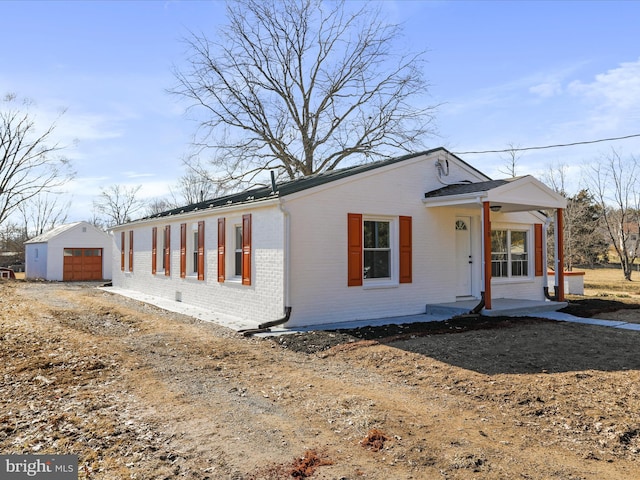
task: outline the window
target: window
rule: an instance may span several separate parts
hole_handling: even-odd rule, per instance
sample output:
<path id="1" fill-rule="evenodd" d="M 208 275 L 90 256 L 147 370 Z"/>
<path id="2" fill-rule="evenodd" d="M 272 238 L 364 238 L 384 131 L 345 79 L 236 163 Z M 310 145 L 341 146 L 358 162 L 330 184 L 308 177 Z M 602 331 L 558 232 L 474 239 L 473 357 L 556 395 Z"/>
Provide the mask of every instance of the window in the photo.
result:
<path id="1" fill-rule="evenodd" d="M 196 224 L 192 224 L 190 228 L 191 232 L 189 235 L 187 232 L 188 228 L 187 224 L 181 224 L 180 241 L 180 276 L 184 279 L 187 275 L 197 277 L 198 280 L 204 280 L 204 272 L 205 268 L 204 257 L 204 221 L 200 221 Z"/>
<path id="2" fill-rule="evenodd" d="M 198 271 L 198 246 L 199 248 L 198 241 L 199 237 L 197 229 L 192 230 L 192 272 L 197 275 Z"/>
<path id="3" fill-rule="evenodd" d="M 237 224 L 234 228 L 234 275 L 238 277 L 242 277 L 242 226 Z"/>
<path id="4" fill-rule="evenodd" d="M 364 226 L 363 230 L 364 234 L 363 251 L 364 255 L 363 272 L 365 279 L 380 278 L 391 278 L 391 272 L 390 223 L 387 221 L 364 221 Z"/>
<path id="5" fill-rule="evenodd" d="M 251 234 L 252 214 L 243 214 L 241 224 L 235 224 L 230 222 L 233 226 L 227 236 L 226 225 L 226 218 L 218 218 L 218 251 L 217 255 L 218 267 L 218 282 L 223 283 L 228 274 L 232 276 L 233 281 L 241 280 L 242 285 L 252 285 L 252 266 L 251 262 L 252 256 Z M 225 255 L 225 245 L 229 244 L 229 255 Z"/>
<path id="6" fill-rule="evenodd" d="M 494 230 L 491 232 L 492 264 L 492 277 L 502 278 L 517 277 L 529 277 L 529 258 L 528 235 L 528 231 L 506 230 Z"/>
<path id="7" fill-rule="evenodd" d="M 385 280 L 400 283 L 412 283 L 412 216 L 399 216 L 392 219 L 365 217 L 361 214 L 349 213 L 347 220 L 347 236 L 348 252 L 347 265 L 348 275 L 347 286 L 362 286 L 367 281 Z"/>

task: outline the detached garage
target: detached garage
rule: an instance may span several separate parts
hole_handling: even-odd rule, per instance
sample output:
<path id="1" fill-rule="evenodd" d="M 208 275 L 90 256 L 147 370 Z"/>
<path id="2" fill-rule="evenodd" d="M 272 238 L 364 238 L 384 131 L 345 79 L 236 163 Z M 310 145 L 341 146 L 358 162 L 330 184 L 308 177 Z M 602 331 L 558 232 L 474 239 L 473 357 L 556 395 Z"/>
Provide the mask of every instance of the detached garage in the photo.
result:
<path id="1" fill-rule="evenodd" d="M 77 222 L 57 227 L 45 233 L 25 242 L 25 267 L 27 279 L 41 279 L 53 281 L 85 281 L 111 279 L 112 237 L 91 224 L 87 222 Z"/>

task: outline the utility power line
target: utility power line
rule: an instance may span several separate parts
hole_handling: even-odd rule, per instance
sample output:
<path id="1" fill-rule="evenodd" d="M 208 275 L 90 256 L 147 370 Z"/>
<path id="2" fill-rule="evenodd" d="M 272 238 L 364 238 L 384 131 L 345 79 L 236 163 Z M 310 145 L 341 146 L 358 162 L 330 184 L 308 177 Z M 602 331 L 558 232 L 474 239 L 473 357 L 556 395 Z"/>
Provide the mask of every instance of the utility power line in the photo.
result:
<path id="1" fill-rule="evenodd" d="M 561 144 L 555 144 L 542 146 L 538 146 L 515 148 L 510 148 L 498 150 L 471 151 L 461 152 L 451 152 L 457 155 L 478 154 L 500 153 L 504 153 L 522 151 L 539 150 L 555 148 L 566 147 L 599 143 L 633 138 L 640 137 L 640 132 L 639 134 L 635 134 L 617 137 L 613 137 L 594 140 L 587 141 L 583 141 Z"/>

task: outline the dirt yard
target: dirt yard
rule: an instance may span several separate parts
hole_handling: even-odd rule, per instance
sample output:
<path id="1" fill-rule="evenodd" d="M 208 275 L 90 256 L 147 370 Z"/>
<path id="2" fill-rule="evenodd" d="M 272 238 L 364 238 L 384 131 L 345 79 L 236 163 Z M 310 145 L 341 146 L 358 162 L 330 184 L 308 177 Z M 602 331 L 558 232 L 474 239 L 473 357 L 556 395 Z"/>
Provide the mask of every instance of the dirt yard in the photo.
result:
<path id="1" fill-rule="evenodd" d="M 0 353 L 3 361 L 0 388 L 0 453 L 79 454 L 81 479 L 211 479 L 250 480 L 295 478 L 332 479 L 598 479 L 640 479 L 640 332 L 529 319 L 497 319 L 279 337 L 275 339 L 245 338 L 224 328 L 168 312 L 96 289 L 94 285 L 11 282 L 0 282 Z M 637 319 L 640 311 L 625 312 Z"/>

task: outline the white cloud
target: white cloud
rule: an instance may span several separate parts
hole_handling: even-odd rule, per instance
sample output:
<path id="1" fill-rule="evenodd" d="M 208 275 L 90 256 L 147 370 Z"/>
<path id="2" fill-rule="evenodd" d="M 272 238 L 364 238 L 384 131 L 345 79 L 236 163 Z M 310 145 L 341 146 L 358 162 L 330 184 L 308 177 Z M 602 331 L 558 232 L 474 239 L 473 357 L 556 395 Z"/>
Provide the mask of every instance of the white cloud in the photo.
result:
<path id="1" fill-rule="evenodd" d="M 588 131 L 595 133 L 613 132 L 617 134 L 636 133 L 640 131 L 640 59 L 634 62 L 624 62 L 617 67 L 595 76 L 593 82 L 574 81 L 568 85 L 567 90 L 571 95 L 584 101 L 588 106 L 589 110 L 582 123 L 588 127 Z"/>
<path id="2" fill-rule="evenodd" d="M 557 95 L 561 94 L 563 90 L 560 81 L 552 81 L 550 82 L 540 83 L 529 88 L 529 92 L 543 98 L 548 98 Z"/>
<path id="3" fill-rule="evenodd" d="M 568 91 L 573 94 L 579 96 L 598 102 L 603 102 L 600 106 L 610 108 L 625 109 L 636 108 L 640 107 L 640 57 L 637 61 L 620 63 L 620 66 L 601 74 L 596 75 L 594 81 L 590 83 L 586 83 L 579 81 L 575 81 L 569 84 Z"/>

